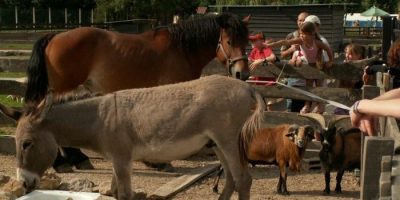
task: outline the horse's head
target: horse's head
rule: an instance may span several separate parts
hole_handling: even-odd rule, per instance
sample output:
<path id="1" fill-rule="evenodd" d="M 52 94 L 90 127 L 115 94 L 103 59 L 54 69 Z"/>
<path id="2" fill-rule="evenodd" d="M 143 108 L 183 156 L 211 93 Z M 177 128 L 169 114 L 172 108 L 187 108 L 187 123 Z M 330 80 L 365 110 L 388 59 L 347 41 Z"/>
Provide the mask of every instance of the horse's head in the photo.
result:
<path id="1" fill-rule="evenodd" d="M 220 26 L 220 34 L 216 52 L 218 60 L 224 64 L 227 68 L 230 75 L 237 79 L 246 80 L 250 74 L 249 70 L 247 57 L 245 53 L 245 50 L 248 43 L 248 32 L 247 25 L 250 17 L 247 17 L 243 20 L 239 20 L 234 16 L 230 14 L 223 14 L 219 18 L 218 22 Z"/>
<path id="2" fill-rule="evenodd" d="M 40 178 L 48 167 L 49 168 L 55 160 L 57 153 L 58 146 L 54 137 L 45 127 L 44 118 L 48 110 L 44 103 L 38 105 L 33 109 L 24 113 L 19 120 L 18 123 L 15 136 L 16 141 L 17 163 L 17 179 L 23 182 L 24 187 L 29 191 L 34 189 L 39 183 Z"/>

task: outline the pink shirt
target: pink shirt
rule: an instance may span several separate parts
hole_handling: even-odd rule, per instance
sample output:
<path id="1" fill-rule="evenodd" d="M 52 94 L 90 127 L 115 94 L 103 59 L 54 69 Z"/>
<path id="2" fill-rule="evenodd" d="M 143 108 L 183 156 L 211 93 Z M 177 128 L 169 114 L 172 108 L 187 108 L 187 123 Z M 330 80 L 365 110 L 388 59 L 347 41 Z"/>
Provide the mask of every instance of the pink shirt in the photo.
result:
<path id="1" fill-rule="evenodd" d="M 271 48 L 267 47 L 265 47 L 261 50 L 257 48 L 253 48 L 248 57 L 249 60 L 253 61 L 259 59 L 264 59 L 268 57 L 272 54 L 272 52 Z"/>
<path id="2" fill-rule="evenodd" d="M 317 59 L 318 49 L 315 43 L 315 41 L 314 40 L 313 45 L 311 48 L 307 48 L 304 44 L 300 45 L 301 53 L 303 53 L 306 58 L 309 64 L 310 63 L 316 63 Z"/>

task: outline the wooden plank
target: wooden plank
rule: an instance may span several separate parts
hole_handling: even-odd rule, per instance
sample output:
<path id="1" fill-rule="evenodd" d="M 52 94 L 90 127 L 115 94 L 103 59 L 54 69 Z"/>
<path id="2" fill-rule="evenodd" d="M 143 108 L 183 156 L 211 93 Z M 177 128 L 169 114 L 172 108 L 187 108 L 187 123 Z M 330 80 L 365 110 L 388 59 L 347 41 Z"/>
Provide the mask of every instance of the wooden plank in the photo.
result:
<path id="1" fill-rule="evenodd" d="M 0 80 L 0 94 L 7 94 L 18 95 L 22 96 L 25 94 L 26 86 L 24 81 L 26 81 L 23 79 L 4 79 Z"/>
<path id="2" fill-rule="evenodd" d="M 387 117 L 386 120 L 386 126 L 384 135 L 387 137 L 390 137 L 394 139 L 395 143 L 395 149 L 396 149 L 400 148 L 400 133 L 399 129 L 398 124 L 395 118 L 391 117 Z"/>
<path id="3" fill-rule="evenodd" d="M 338 102 L 348 106 L 352 106 L 354 102 L 361 99 L 362 90 L 358 89 L 336 88 L 329 88 L 322 87 L 308 88 L 304 87 L 303 90 L 310 92 L 322 98 Z M 289 88 L 280 85 L 276 86 L 270 86 L 252 85 L 257 91 L 261 93 L 262 96 L 266 97 L 277 98 L 282 98 L 280 97 L 286 98 L 304 100 L 310 101 L 323 102 L 321 100 L 313 98 L 297 92 Z"/>
<path id="4" fill-rule="evenodd" d="M 292 112 L 267 111 L 264 111 L 264 120 L 262 124 L 262 128 L 269 128 L 284 124 L 289 124 L 308 125 L 316 129 L 320 127 L 319 123 L 313 119 L 303 116 L 298 113 Z M 352 128 L 351 123 L 349 117 L 340 116 L 332 114 L 324 114 L 323 117 L 326 125 L 330 124 L 334 121 L 336 121 L 335 126 L 343 128 L 346 130 Z M 313 148 L 315 147 L 320 148 L 319 141 L 315 144 L 310 144 L 309 148 Z"/>
<path id="5" fill-rule="evenodd" d="M 197 181 L 203 177 L 213 172 L 218 169 L 220 165 L 219 163 L 214 163 L 216 164 L 211 164 L 201 168 L 194 169 L 190 174 L 184 175 L 181 176 L 167 183 L 159 188 L 153 193 L 150 196 L 151 199 L 166 199 L 176 194 Z"/>
<path id="6" fill-rule="evenodd" d="M 0 127 L 14 126 L 16 125 L 16 121 L 13 119 L 12 119 L 4 114 L 4 113 L 0 111 Z"/>
<path id="7" fill-rule="evenodd" d="M 351 63 L 333 64 L 332 68 L 320 70 L 316 68 L 306 65 L 301 66 L 303 67 L 294 67 L 288 64 L 284 61 L 256 68 L 255 70 L 250 73 L 254 76 L 277 77 L 282 73 L 281 77 L 298 77 L 308 79 L 319 79 L 334 78 L 340 80 L 359 80 L 363 73 L 363 67 L 369 63 L 375 60 L 375 56 L 374 58 L 366 59 L 359 61 Z M 228 75 L 226 67 L 221 64 L 217 61 L 213 60 L 204 68 L 202 72 L 202 76 L 214 74 Z"/>

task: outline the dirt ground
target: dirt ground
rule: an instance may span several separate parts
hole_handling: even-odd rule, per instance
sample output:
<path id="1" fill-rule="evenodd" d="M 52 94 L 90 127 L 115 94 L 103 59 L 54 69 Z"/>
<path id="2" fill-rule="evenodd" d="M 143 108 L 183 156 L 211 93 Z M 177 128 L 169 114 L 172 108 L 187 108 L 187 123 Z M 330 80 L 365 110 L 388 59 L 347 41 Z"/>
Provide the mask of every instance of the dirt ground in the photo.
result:
<path id="1" fill-rule="evenodd" d="M 315 199 L 359 199 L 359 187 L 356 179 L 352 173 L 345 173 L 342 183 L 342 194 L 323 195 L 322 191 L 324 187 L 324 178 L 321 172 L 317 171 L 294 173 L 289 173 L 288 178 L 288 189 L 292 195 L 288 196 L 282 196 L 276 193 L 276 186 L 278 179 L 278 168 L 274 166 L 258 166 L 250 169 L 253 179 L 253 183 L 251 191 L 251 199 L 257 200 L 274 199 Z M 158 172 L 148 168 L 140 162 L 134 162 L 132 173 L 132 187 L 136 190 L 140 189 L 149 194 L 166 183 L 181 175 L 189 173 L 194 168 L 204 166 L 216 160 L 216 156 L 195 156 L 185 160 L 172 161 L 172 165 L 176 168 L 176 172 L 172 173 L 164 172 Z M 106 181 L 111 181 L 111 163 L 98 156 L 92 156 L 91 160 L 96 169 L 94 170 L 77 170 L 73 173 L 67 174 L 58 174 L 64 182 L 76 178 L 87 179 L 92 181 L 97 185 Z M 218 194 L 213 193 L 212 189 L 215 173 L 214 173 L 196 183 L 189 188 L 177 194 L 172 199 L 182 200 L 195 199 L 218 199 Z M 0 154 L 0 175 L 16 176 L 16 161 L 14 156 Z M 335 173 L 332 173 L 331 189 L 334 190 L 335 180 Z M 222 179 L 219 186 L 221 192 L 224 183 L 224 179 Z M 238 199 L 236 192 L 232 199 Z M 49 172 L 55 172 L 51 168 Z"/>

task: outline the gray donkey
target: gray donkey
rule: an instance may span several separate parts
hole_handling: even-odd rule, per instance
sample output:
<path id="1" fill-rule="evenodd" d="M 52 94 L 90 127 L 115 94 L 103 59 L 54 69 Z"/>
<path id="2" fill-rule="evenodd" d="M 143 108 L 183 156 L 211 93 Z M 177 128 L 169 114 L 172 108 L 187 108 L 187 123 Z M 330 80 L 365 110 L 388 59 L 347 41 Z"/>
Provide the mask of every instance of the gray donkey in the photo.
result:
<path id="1" fill-rule="evenodd" d="M 113 176 L 111 189 L 115 197 L 119 199 L 131 199 L 132 195 L 131 184 L 131 165 L 132 161 L 166 162 L 187 157 L 197 152 L 205 145 L 211 143 L 225 171 L 226 179 L 225 187 L 219 199 L 230 199 L 234 191 L 238 191 L 239 199 L 246 200 L 250 198 L 250 190 L 252 179 L 248 170 L 244 155 L 253 134 L 259 129 L 265 107 L 262 97 L 245 82 L 226 77 L 214 75 L 196 80 L 177 84 L 141 89 L 124 90 L 102 96 L 70 100 L 53 98 L 51 91 L 40 104 L 25 111 L 18 122 L 16 133 L 17 157 L 17 176 L 24 184 L 29 191 L 35 188 L 39 182 L 39 178 L 53 162 L 56 156 L 58 146 L 86 148 L 101 153 L 113 163 Z"/>

